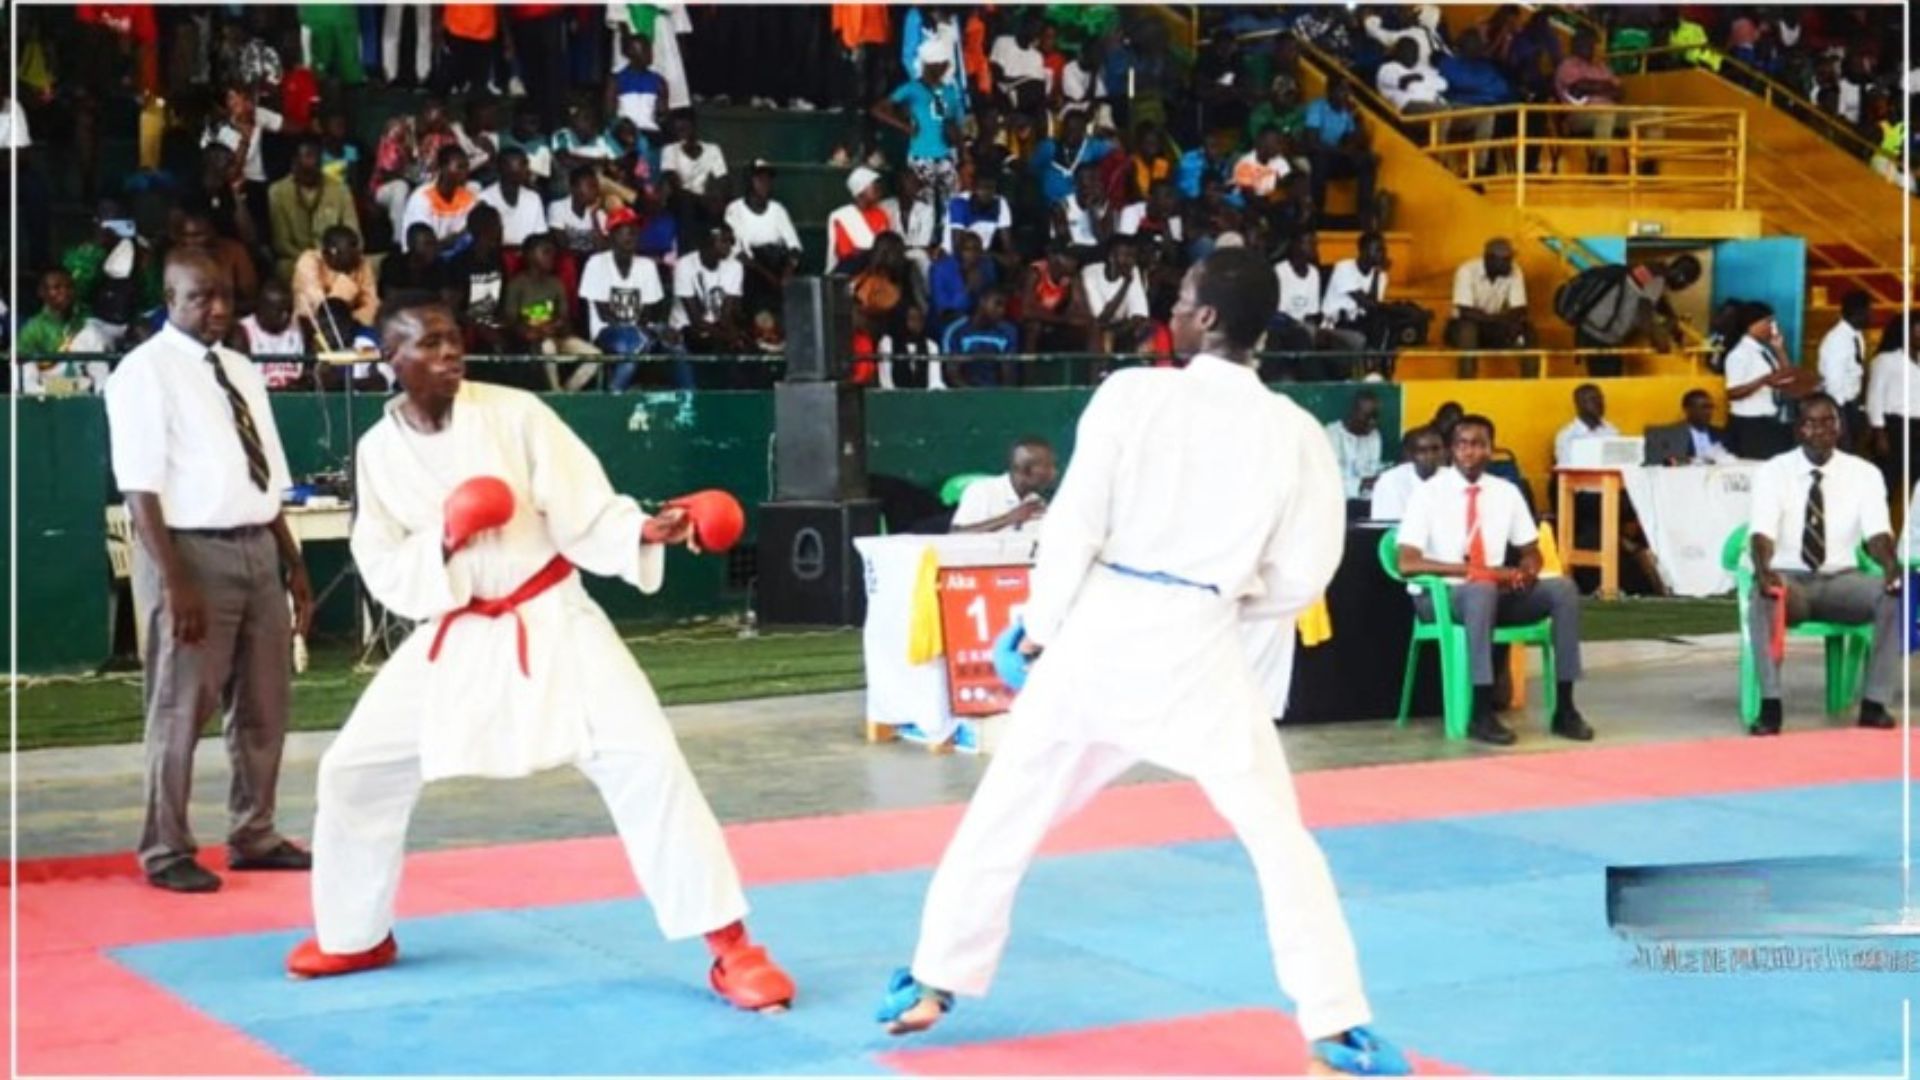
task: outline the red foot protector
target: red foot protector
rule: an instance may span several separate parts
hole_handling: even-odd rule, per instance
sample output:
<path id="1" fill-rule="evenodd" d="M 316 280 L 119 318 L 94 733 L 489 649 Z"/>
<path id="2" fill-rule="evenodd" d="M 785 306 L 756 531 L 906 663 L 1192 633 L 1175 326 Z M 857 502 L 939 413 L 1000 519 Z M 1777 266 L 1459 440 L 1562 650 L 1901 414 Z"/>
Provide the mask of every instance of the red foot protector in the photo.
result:
<path id="1" fill-rule="evenodd" d="M 316 938 L 309 938 L 294 949 L 287 958 L 287 969 L 289 976 L 302 979 L 326 977 L 353 973 L 391 965 L 397 958 L 397 943 L 391 932 L 382 942 L 370 949 L 351 954 L 330 954 L 322 951 Z"/>
<path id="2" fill-rule="evenodd" d="M 795 986 L 791 978 L 771 960 L 764 947 L 756 945 L 742 945 L 727 951 L 716 959 L 711 970 L 710 979 L 713 989 L 736 1007 L 747 1010 L 756 1010 L 784 1007 L 790 1004 L 795 995 Z"/>
<path id="3" fill-rule="evenodd" d="M 670 500 L 665 506 L 684 508 L 692 524 L 695 543 L 700 551 L 718 553 L 731 549 L 742 537 L 745 527 L 744 510 L 736 498 L 727 492 L 716 489 L 708 489 Z"/>

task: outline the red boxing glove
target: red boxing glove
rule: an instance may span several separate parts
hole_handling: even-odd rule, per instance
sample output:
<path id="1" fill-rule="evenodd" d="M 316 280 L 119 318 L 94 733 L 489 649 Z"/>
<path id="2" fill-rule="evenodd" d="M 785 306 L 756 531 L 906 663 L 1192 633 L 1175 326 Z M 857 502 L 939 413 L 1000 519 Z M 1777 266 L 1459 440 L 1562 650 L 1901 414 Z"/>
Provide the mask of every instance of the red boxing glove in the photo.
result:
<path id="1" fill-rule="evenodd" d="M 736 498 L 724 490 L 708 489 L 670 500 L 664 505 L 685 509 L 692 526 L 694 541 L 700 551 L 719 553 L 731 549 L 742 537 L 745 527 L 744 510 Z"/>
<path id="2" fill-rule="evenodd" d="M 505 482 L 495 477 L 481 476 L 465 481 L 450 493 L 444 505 L 444 543 L 448 551 L 458 551 L 476 534 L 503 526 L 511 520 L 515 511 L 515 499 L 512 491 Z"/>

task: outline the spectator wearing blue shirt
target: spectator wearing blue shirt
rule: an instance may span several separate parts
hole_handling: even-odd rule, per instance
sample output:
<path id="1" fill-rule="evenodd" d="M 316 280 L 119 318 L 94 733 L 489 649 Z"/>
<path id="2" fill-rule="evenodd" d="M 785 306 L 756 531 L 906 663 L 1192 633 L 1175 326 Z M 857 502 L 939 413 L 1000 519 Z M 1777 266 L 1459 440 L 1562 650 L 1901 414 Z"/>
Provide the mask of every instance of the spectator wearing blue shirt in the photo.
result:
<path id="1" fill-rule="evenodd" d="M 1235 147 L 1231 132 L 1215 131 L 1205 135 L 1202 146 L 1185 152 L 1180 158 L 1176 175 L 1176 184 L 1183 198 L 1189 201 L 1199 200 L 1202 196 L 1208 180 L 1218 180 L 1225 188 L 1232 189 L 1231 181 L 1234 164 L 1233 154 Z M 1235 189 L 1227 200 L 1233 206 L 1243 205 L 1243 201 Z"/>
<path id="2" fill-rule="evenodd" d="M 885 101 L 875 102 L 869 111 L 874 120 L 909 135 L 908 165 L 932 194 L 936 213 L 935 236 L 945 235 L 941 220 L 957 188 L 958 175 L 954 149 L 961 141 L 959 123 L 964 111 L 959 89 L 945 80 L 953 59 L 938 37 L 927 37 L 919 47 L 919 76 L 896 89 Z"/>
<path id="3" fill-rule="evenodd" d="M 952 320 L 969 315 L 974 311 L 979 296 L 999 282 L 999 275 L 994 262 L 986 258 L 980 235 L 969 230 L 956 233 L 956 248 L 932 263 L 929 272 L 929 291 L 935 325 L 943 325 Z"/>
<path id="4" fill-rule="evenodd" d="M 1442 56 L 1438 62 L 1438 70 L 1448 84 L 1447 99 L 1453 106 L 1468 108 L 1490 108 L 1518 103 L 1519 98 L 1505 74 L 1488 58 L 1483 38 L 1478 30 L 1468 29 L 1457 38 L 1454 54 Z M 1471 124 L 1475 141 L 1487 141 L 1495 135 L 1495 114 L 1486 114 L 1461 122 Z M 1484 176 L 1492 171 L 1494 153 L 1489 149 L 1479 152 L 1477 173 Z"/>
<path id="5" fill-rule="evenodd" d="M 1357 204 L 1363 229 L 1375 227 L 1378 215 L 1375 192 L 1378 158 L 1371 150 L 1353 104 L 1351 86 L 1345 78 L 1336 78 L 1329 84 L 1327 96 L 1308 105 L 1305 119 L 1307 155 L 1309 159 L 1313 200 L 1321 215 L 1325 214 L 1327 183 L 1333 178 L 1353 178 L 1358 186 Z"/>
<path id="6" fill-rule="evenodd" d="M 970 232 L 978 235 L 987 251 L 1010 273 L 1016 271 L 1020 265 L 1018 252 L 1014 248 L 1012 230 L 1013 219 L 1008 201 L 999 194 L 999 179 L 996 172 L 984 168 L 976 171 L 970 193 L 952 199 L 948 207 L 947 232 L 940 245 L 950 251 L 956 250 L 956 233 Z"/>
<path id="7" fill-rule="evenodd" d="M 608 82 L 606 110 L 608 114 L 632 120 L 640 132 L 651 142 L 660 142 L 662 133 L 660 118 L 669 95 L 667 83 L 659 73 L 651 69 L 652 53 L 650 39 L 636 34 L 624 35 L 623 52 L 628 64 L 613 76 Z"/>
<path id="8" fill-rule="evenodd" d="M 1063 118 L 1060 138 L 1043 140 L 1033 154 L 1031 168 L 1040 181 L 1042 192 L 1049 206 L 1060 204 L 1074 193 L 1074 174 L 1083 166 L 1097 163 L 1111 151 L 1111 145 L 1104 140 L 1087 136 L 1087 118 L 1084 112 L 1074 112 Z"/>
<path id="9" fill-rule="evenodd" d="M 987 288 L 980 295 L 971 315 L 955 320 L 947 326 L 941 338 L 941 353 L 951 356 L 1015 354 L 1018 350 L 1019 336 L 1017 328 L 1006 320 L 1006 294 L 996 285 Z M 1010 381 L 1004 365 L 986 361 L 976 361 L 959 365 L 960 386 L 997 386 Z"/>

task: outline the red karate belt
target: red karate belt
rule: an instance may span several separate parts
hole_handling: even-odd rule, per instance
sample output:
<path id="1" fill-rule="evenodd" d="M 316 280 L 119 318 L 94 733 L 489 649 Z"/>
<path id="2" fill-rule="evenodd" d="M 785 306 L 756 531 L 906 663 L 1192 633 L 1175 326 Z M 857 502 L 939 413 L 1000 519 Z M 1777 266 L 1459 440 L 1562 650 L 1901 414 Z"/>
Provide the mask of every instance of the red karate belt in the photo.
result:
<path id="1" fill-rule="evenodd" d="M 498 599 L 473 599 L 466 606 L 449 612 L 442 617 L 429 653 L 429 662 L 436 662 L 450 627 L 461 617 L 475 615 L 491 619 L 511 614 L 516 623 L 519 666 L 524 676 L 529 677 L 527 630 L 518 608 L 566 580 L 572 575 L 574 567 L 564 556 L 556 555 L 552 560 L 509 595 Z"/>

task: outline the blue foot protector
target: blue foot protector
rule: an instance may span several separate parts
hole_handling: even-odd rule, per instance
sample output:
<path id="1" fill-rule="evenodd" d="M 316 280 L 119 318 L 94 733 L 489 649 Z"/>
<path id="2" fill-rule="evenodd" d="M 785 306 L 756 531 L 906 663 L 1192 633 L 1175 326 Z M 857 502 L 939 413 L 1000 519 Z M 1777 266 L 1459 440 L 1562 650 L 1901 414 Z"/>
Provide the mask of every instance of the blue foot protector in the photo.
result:
<path id="1" fill-rule="evenodd" d="M 928 998 L 938 1002 L 941 1015 L 952 1010 L 953 998 L 952 993 L 924 986 L 915 979 L 908 968 L 900 968 L 895 971 L 890 979 L 886 995 L 876 1017 L 877 1022 L 895 1026 L 903 1015 Z M 899 1029 L 896 1034 L 922 1029 L 918 1026 Z"/>
<path id="2" fill-rule="evenodd" d="M 1412 1071 L 1409 1063 L 1398 1049 L 1367 1027 L 1362 1026 L 1351 1029 L 1338 1038 L 1317 1040 L 1311 1046 L 1312 1055 L 1319 1061 L 1340 1072 L 1357 1076 L 1392 1076 L 1409 1075 Z"/>

